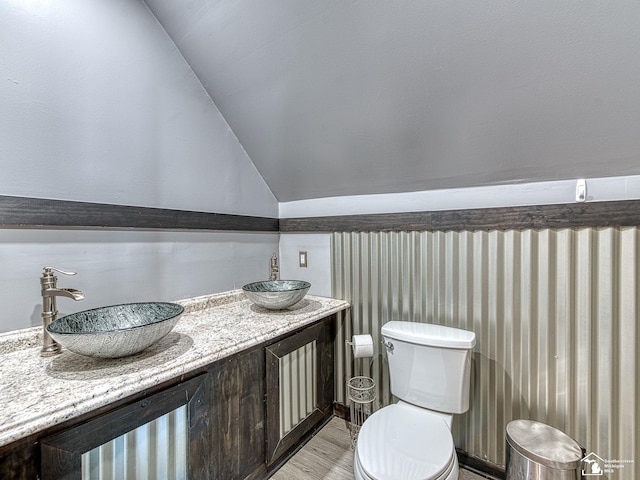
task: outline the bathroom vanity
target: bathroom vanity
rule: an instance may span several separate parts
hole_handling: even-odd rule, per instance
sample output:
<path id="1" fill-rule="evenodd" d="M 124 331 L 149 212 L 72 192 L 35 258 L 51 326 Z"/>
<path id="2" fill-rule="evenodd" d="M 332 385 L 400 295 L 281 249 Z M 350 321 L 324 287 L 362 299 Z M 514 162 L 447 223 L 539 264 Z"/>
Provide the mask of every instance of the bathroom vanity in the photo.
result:
<path id="1" fill-rule="evenodd" d="M 40 357 L 41 329 L 35 328 L 0 335 L 0 357 L 3 365 L 0 382 L 0 478 L 81 478 L 91 450 L 167 416 L 185 419 L 169 421 L 184 426 L 184 435 L 180 436 L 187 478 L 253 479 L 266 477 L 332 415 L 334 392 L 333 343 L 337 313 L 349 308 L 348 302 L 309 295 L 288 310 L 270 311 L 254 306 L 239 290 L 180 301 L 186 310 L 175 329 L 157 344 L 134 356 L 117 359 L 96 359 L 67 352 L 48 358 Z M 292 407 L 290 398 L 307 398 L 305 408 Z"/>

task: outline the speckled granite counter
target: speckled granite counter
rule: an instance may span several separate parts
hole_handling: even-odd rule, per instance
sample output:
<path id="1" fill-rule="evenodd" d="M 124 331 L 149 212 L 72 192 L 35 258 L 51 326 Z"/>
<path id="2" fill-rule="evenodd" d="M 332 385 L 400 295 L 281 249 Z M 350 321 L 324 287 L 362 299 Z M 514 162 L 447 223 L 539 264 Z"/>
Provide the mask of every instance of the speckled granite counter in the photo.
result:
<path id="1" fill-rule="evenodd" d="M 308 295 L 300 302 L 285 311 L 269 311 L 253 305 L 240 290 L 179 301 L 185 308 L 185 312 L 172 332 L 156 344 L 137 355 L 119 359 L 94 359 L 66 351 L 54 357 L 42 358 L 40 354 L 42 328 L 31 328 L 0 335 L 0 406 L 0 447 L 50 427 L 207 365 L 215 361 L 282 335 L 349 307 L 346 301 Z"/>

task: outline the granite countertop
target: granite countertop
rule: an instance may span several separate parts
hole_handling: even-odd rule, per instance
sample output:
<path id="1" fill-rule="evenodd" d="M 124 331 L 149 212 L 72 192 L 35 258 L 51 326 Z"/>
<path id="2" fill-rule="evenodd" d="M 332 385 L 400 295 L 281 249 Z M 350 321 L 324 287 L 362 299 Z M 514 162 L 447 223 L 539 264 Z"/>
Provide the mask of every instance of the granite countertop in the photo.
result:
<path id="1" fill-rule="evenodd" d="M 349 307 L 346 301 L 309 295 L 288 310 L 270 311 L 253 305 L 239 289 L 233 291 L 178 301 L 186 309 L 174 330 L 160 341 L 137 355 L 118 359 L 96 359 L 76 354 L 63 349 L 63 353 L 52 357 L 42 358 L 39 353 L 42 343 L 42 327 L 37 327 L 0 334 L 0 359 L 2 372 L 0 376 L 0 447 L 103 406 L 210 364 L 215 361 L 282 335 Z"/>

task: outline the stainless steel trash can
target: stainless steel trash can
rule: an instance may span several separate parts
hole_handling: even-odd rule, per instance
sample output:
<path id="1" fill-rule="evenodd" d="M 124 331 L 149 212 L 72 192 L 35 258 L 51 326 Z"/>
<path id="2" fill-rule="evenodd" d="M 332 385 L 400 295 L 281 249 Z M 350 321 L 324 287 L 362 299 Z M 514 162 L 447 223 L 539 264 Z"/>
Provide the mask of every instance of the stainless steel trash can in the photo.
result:
<path id="1" fill-rule="evenodd" d="M 583 450 L 577 442 L 564 433 L 548 425 L 539 422 L 528 420 L 513 420 L 506 426 L 506 480 L 576 480 L 581 478 L 580 463 L 583 456 Z"/>

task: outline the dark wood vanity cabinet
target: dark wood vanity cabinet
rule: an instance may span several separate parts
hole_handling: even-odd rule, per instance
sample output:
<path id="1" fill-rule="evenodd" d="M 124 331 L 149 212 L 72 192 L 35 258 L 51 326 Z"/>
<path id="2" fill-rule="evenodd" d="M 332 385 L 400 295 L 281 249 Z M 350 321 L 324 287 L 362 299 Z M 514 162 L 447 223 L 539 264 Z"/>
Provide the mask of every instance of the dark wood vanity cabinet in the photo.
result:
<path id="1" fill-rule="evenodd" d="M 334 361 L 333 332 L 328 323 L 319 323 L 308 328 L 299 333 L 267 346 L 265 350 L 266 362 L 267 407 L 266 412 L 267 429 L 266 434 L 266 461 L 268 466 L 276 465 L 316 427 L 332 416 L 334 395 Z M 287 395 L 294 400 L 286 402 L 282 395 Z M 288 416 L 288 424 L 283 420 L 282 416 Z"/>
<path id="2" fill-rule="evenodd" d="M 335 314 L 316 323 L 261 347 L 230 358 L 216 365 L 210 372 L 212 408 L 210 412 L 212 456 L 210 478 L 227 480 L 267 478 L 273 470 L 277 469 L 296 449 L 303 442 L 333 414 L 334 386 L 334 350 Z M 314 342 L 313 354 L 315 358 L 308 360 L 316 371 L 311 376 L 315 381 L 315 396 L 309 414 L 300 419 L 284 436 L 280 434 L 281 384 L 287 380 L 280 378 L 280 359 L 286 355 Z M 299 384 L 308 384 L 310 379 L 301 377 Z"/>
<path id="3" fill-rule="evenodd" d="M 264 415 L 265 409 L 264 354 L 262 348 L 237 355 L 215 365 L 209 374 L 211 385 L 210 432 L 211 458 L 209 479 L 233 479 L 260 478 L 265 471 L 265 426 Z"/>
<path id="4" fill-rule="evenodd" d="M 333 346 L 336 315 L 331 315 L 311 325 L 233 355 L 149 393 L 141 392 L 130 400 L 83 417 L 0 449 L 0 479 L 82 479 L 81 460 L 82 454 L 117 437 L 180 407 L 187 408 L 187 476 L 191 479 L 251 480 L 266 478 L 296 451 L 299 445 L 331 417 L 334 397 L 334 361 Z M 306 393 L 294 391 L 301 385 L 315 394 L 307 404 L 308 414 L 304 414 L 283 431 L 281 392 L 303 397 Z M 281 366 L 281 359 L 286 362 L 288 354 L 301 355 L 297 351 L 302 348 L 312 353 L 304 369 L 298 369 L 298 380 L 289 378 L 297 370 Z M 287 381 L 292 381 L 293 387 L 285 385 Z"/>

